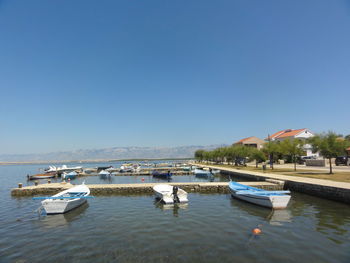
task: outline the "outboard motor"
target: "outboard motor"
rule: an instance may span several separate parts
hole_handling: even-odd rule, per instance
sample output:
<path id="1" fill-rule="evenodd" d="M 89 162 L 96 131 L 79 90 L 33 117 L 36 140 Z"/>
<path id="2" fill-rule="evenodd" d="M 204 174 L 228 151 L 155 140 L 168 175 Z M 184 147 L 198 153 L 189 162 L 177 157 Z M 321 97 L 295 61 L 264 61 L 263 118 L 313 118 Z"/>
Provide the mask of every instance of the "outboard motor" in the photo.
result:
<path id="1" fill-rule="evenodd" d="M 178 195 L 177 196 L 178 191 L 178 187 L 177 186 L 173 186 L 173 197 L 174 203 L 180 203 L 180 201 Z"/>

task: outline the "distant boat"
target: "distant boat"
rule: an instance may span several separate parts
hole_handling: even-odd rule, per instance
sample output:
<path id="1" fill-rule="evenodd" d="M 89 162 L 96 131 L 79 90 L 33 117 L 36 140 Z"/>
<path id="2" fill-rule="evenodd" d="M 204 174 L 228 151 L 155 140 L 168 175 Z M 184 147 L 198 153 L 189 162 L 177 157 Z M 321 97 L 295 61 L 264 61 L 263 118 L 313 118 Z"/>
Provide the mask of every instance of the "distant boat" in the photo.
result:
<path id="1" fill-rule="evenodd" d="M 61 173 L 75 171 L 82 170 L 82 166 L 70 167 L 65 166 L 67 165 L 62 165 L 62 167 L 57 167 L 56 169 L 58 173 Z"/>
<path id="2" fill-rule="evenodd" d="M 65 213 L 84 204 L 90 196 L 89 197 L 90 192 L 89 188 L 84 184 L 82 184 L 61 192 L 57 194 L 50 197 L 34 197 L 33 200 L 38 200 L 45 199 L 41 203 L 47 214 L 60 214 Z"/>
<path id="3" fill-rule="evenodd" d="M 67 173 L 64 172 L 61 176 L 61 178 L 65 180 L 68 179 L 72 180 L 76 178 L 78 174 L 74 171 L 73 172 Z"/>
<path id="4" fill-rule="evenodd" d="M 212 169 L 211 172 L 213 174 L 219 174 L 221 171 L 218 169 Z"/>
<path id="5" fill-rule="evenodd" d="M 194 171 L 194 175 L 198 177 L 210 178 L 215 176 L 209 171 L 204 170 L 200 169 L 195 169 Z"/>
<path id="6" fill-rule="evenodd" d="M 97 167 L 97 172 L 98 172 L 112 168 L 114 167 L 112 166 L 99 166 L 101 167 Z"/>
<path id="7" fill-rule="evenodd" d="M 49 166 L 49 168 L 46 168 L 45 171 L 47 173 L 53 172 L 57 172 L 57 167 L 53 166 Z"/>
<path id="8" fill-rule="evenodd" d="M 158 184 L 153 187 L 153 189 L 156 195 L 157 199 L 161 200 L 162 201 L 166 204 L 180 203 L 184 203 L 188 202 L 187 194 L 188 193 L 183 190 L 177 187 L 178 186 L 173 186 L 165 184 Z"/>
<path id="9" fill-rule="evenodd" d="M 138 164 L 124 164 L 122 165 L 121 166 L 119 171 L 120 173 L 124 173 L 128 172 L 130 173 L 139 172 L 141 170 L 141 166 Z"/>
<path id="10" fill-rule="evenodd" d="M 153 178 L 154 177 L 164 179 L 170 180 L 172 176 L 172 175 L 170 171 L 164 172 L 166 171 L 161 171 L 156 170 L 152 171 Z"/>
<path id="11" fill-rule="evenodd" d="M 275 209 L 282 209 L 286 208 L 288 204 L 291 197 L 290 195 L 290 191 L 268 191 L 261 189 L 240 184 L 236 182 L 231 181 L 229 184 L 229 188 L 232 196 L 239 199 L 259 205 Z"/>
<path id="12" fill-rule="evenodd" d="M 46 179 L 53 178 L 56 176 L 56 173 L 43 173 L 45 174 L 40 174 L 30 175 L 32 176 L 27 175 L 28 180 Z"/>
<path id="13" fill-rule="evenodd" d="M 99 175 L 101 179 L 111 178 L 109 177 L 111 177 L 111 173 L 105 170 L 101 170 L 103 171 L 99 172 Z"/>

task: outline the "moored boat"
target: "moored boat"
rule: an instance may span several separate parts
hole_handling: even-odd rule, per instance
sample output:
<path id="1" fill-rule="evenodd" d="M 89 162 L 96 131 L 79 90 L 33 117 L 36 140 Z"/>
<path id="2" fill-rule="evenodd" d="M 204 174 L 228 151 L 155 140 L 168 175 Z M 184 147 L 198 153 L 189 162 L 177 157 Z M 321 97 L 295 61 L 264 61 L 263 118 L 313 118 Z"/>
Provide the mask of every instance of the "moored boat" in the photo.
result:
<path id="1" fill-rule="evenodd" d="M 77 173 L 73 171 L 74 172 L 66 173 L 64 172 L 61 176 L 63 180 L 68 179 L 72 180 L 76 178 L 78 174 Z"/>
<path id="2" fill-rule="evenodd" d="M 56 174 L 55 172 L 51 172 L 49 173 L 30 175 L 32 176 L 28 175 L 27 176 L 28 180 L 46 179 L 53 178 L 57 175 Z"/>
<path id="3" fill-rule="evenodd" d="M 170 180 L 172 176 L 171 172 L 169 171 L 161 171 L 156 170 L 152 171 L 153 178 L 154 177 L 164 179 Z"/>
<path id="4" fill-rule="evenodd" d="M 213 177 L 213 174 L 209 171 L 204 170 L 200 169 L 195 169 L 194 171 L 194 175 L 198 177 L 202 177 L 207 178 Z"/>
<path id="5" fill-rule="evenodd" d="M 158 184 L 153 187 L 153 189 L 156 195 L 156 198 L 161 200 L 162 201 L 166 204 L 180 203 L 184 203 L 188 202 L 187 193 L 183 189 L 176 187 L 178 186 L 173 186 L 165 184 Z"/>
<path id="6" fill-rule="evenodd" d="M 99 175 L 101 179 L 111 178 L 109 177 L 111 177 L 111 173 L 105 170 L 103 170 L 99 172 Z"/>
<path id="7" fill-rule="evenodd" d="M 41 203 L 43 207 L 47 214 L 60 214 L 65 213 L 73 209 L 78 207 L 87 202 L 87 198 L 92 197 L 89 196 L 90 192 L 89 188 L 84 184 L 82 184 L 61 192 L 51 197 L 35 197 L 32 199 L 36 200 L 45 199 Z"/>
<path id="8" fill-rule="evenodd" d="M 61 174 L 61 173 L 68 172 L 76 171 L 80 171 L 82 170 L 82 166 L 70 167 L 65 166 L 67 165 L 62 165 L 62 167 L 57 167 L 56 170 L 57 172 Z"/>
<path id="9" fill-rule="evenodd" d="M 231 181 L 229 184 L 229 188 L 232 196 L 239 199 L 259 205 L 275 209 L 282 209 L 286 208 L 288 204 L 291 197 L 290 195 L 290 191 L 268 191 L 261 189 L 249 186 L 244 185 L 236 182 Z"/>

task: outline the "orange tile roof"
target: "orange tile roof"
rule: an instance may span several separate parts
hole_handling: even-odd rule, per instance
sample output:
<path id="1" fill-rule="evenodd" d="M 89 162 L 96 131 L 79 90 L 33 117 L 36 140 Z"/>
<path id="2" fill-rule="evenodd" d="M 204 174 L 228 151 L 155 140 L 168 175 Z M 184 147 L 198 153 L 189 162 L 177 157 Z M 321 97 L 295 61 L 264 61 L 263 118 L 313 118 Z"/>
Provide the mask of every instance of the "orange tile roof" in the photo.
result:
<path id="1" fill-rule="evenodd" d="M 282 138 L 291 137 L 296 135 L 305 130 L 305 128 L 301 129 L 287 131 L 285 132 L 280 135 L 279 135 L 275 138 Z"/>
<path id="2" fill-rule="evenodd" d="M 252 137 L 249 137 L 242 139 L 235 143 L 243 143 L 245 141 L 250 139 L 254 137 L 255 136 L 250 136 Z"/>
<path id="3" fill-rule="evenodd" d="M 289 130 L 288 129 L 284 130 L 283 130 L 275 133 L 271 135 L 264 139 L 266 140 L 273 139 L 279 135 L 280 135 L 286 131 L 287 130 Z"/>

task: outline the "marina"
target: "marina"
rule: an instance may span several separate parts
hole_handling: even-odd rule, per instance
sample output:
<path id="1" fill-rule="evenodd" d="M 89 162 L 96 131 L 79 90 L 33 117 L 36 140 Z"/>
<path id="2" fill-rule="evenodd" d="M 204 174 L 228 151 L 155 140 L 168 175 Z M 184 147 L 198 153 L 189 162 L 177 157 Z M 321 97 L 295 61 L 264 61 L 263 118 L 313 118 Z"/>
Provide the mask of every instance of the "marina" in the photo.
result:
<path id="1" fill-rule="evenodd" d="M 189 175 L 173 176 L 171 183 L 149 176 L 112 176 L 112 181 L 95 176 L 79 176 L 70 183 L 62 183 L 60 178 L 39 181 L 37 186 L 34 181 L 23 181 L 27 173 L 34 173 L 42 166 L 38 165 L 12 165 L 0 167 L 0 174 L 3 179 L 0 195 L 3 201 L 0 205 L 3 212 L 0 216 L 0 233 L 4 238 L 0 240 L 0 253 L 4 262 L 37 262 L 49 255 L 51 260 L 77 262 L 115 261 L 122 262 L 162 261 L 173 262 L 183 261 L 218 262 L 235 260 L 267 262 L 273 260 L 292 262 L 285 253 L 277 253 L 277 251 L 297 251 L 299 262 L 305 262 L 325 260 L 329 262 L 347 262 L 349 258 L 347 247 L 350 230 L 350 214 L 348 205 L 295 192 L 291 192 L 291 200 L 284 210 L 272 210 L 232 198 L 228 188 L 229 176 L 215 175 L 215 182 Z M 35 212 L 43 199 L 33 200 L 33 196 L 44 198 L 58 193 L 86 181 L 93 197 L 88 202 L 64 214 L 40 216 Z M 164 204 L 157 199 L 153 187 L 159 183 L 177 186 L 187 192 L 188 203 Z M 238 181 L 243 184 L 268 190 L 283 190 L 284 186 L 280 182 L 256 181 L 244 181 Z M 22 188 L 12 191 L 14 185 L 22 181 Z M 252 231 L 259 227 L 261 234 L 255 236 Z M 261 254 L 268 254 L 265 258 L 261 259 Z M 109 166 L 101 162 L 100 166 Z M 48 245 L 55 241 L 55 246 Z M 238 179 L 230 175 L 233 180 Z M 318 242 L 313 242 L 316 237 Z"/>

